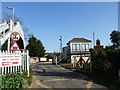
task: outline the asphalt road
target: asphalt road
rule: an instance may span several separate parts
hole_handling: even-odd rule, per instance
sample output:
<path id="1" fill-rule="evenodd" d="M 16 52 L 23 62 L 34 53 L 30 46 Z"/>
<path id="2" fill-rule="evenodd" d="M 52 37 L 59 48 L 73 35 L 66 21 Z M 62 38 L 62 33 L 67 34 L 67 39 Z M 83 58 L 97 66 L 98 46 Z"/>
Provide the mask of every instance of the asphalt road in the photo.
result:
<path id="1" fill-rule="evenodd" d="M 95 89 L 108 90 L 105 87 L 100 85 L 96 84 L 93 82 L 89 80 L 88 79 L 87 77 L 75 72 L 65 69 L 59 66 L 54 65 L 53 66 L 51 62 L 41 62 L 37 64 L 32 64 L 33 72 L 34 76 L 36 77 L 37 81 L 33 82 L 39 86 L 39 88 L 49 89 L 50 90 L 55 90 L 57 87 L 57 89 L 60 88 L 64 88 L 65 90 L 68 89 L 66 90 L 71 89 L 84 89 L 88 90 Z"/>

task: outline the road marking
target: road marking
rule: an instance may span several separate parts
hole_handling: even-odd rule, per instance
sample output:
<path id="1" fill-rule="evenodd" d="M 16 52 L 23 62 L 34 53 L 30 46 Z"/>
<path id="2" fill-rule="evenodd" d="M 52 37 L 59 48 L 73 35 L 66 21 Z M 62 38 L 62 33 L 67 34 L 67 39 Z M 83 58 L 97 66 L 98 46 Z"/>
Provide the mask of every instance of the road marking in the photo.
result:
<path id="1" fill-rule="evenodd" d="M 92 87 L 93 83 L 92 81 L 88 81 L 87 88 L 88 90 Z"/>
<path id="2" fill-rule="evenodd" d="M 46 82 L 55 81 L 61 81 L 65 80 L 69 80 L 71 79 L 59 78 L 61 79 L 56 79 L 46 80 L 42 80 Z"/>

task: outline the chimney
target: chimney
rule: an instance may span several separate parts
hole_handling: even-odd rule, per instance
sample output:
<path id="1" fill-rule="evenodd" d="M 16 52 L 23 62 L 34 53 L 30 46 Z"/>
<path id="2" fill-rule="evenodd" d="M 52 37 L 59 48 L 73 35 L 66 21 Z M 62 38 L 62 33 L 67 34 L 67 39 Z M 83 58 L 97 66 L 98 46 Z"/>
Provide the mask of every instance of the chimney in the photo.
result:
<path id="1" fill-rule="evenodd" d="M 96 46 L 100 46 L 100 40 L 98 38 L 96 41 Z"/>

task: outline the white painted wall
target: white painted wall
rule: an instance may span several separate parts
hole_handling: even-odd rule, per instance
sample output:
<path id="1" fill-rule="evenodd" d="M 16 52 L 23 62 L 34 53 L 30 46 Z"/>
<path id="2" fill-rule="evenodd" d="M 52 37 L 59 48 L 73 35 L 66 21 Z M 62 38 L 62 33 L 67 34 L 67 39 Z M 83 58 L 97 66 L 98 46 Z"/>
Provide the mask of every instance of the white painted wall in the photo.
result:
<path id="1" fill-rule="evenodd" d="M 77 63 L 80 59 L 80 55 L 71 55 L 71 63 L 74 63 L 75 59 L 73 58 L 76 57 Z M 89 57 L 82 57 L 86 63 L 86 61 L 87 61 Z M 87 62 L 90 63 L 90 60 Z"/>
<path id="2" fill-rule="evenodd" d="M 49 59 L 48 61 L 52 62 L 53 59 Z"/>
<path id="3" fill-rule="evenodd" d="M 40 61 L 47 61 L 47 58 L 46 57 L 42 57 L 41 56 Z"/>

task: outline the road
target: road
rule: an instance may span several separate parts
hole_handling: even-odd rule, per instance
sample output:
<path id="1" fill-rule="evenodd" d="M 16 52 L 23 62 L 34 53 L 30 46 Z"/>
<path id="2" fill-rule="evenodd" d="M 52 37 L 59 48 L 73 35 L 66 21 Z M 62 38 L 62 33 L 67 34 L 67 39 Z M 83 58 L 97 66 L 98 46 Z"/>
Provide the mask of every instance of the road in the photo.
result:
<path id="1" fill-rule="evenodd" d="M 38 81 L 33 82 L 39 86 L 38 88 L 43 88 L 51 90 L 55 90 L 57 88 L 65 88 L 65 90 L 68 89 L 76 89 L 74 88 L 80 89 L 84 89 L 89 90 L 89 89 L 91 90 L 93 88 L 95 89 L 96 88 L 107 90 L 105 87 L 100 85 L 96 84 L 93 82 L 89 80 L 88 79 L 87 77 L 80 74 L 79 73 L 68 70 L 56 65 L 52 65 L 52 63 L 50 62 L 42 62 L 38 64 L 34 64 L 32 65 L 33 71 L 33 73 L 37 80 Z"/>

